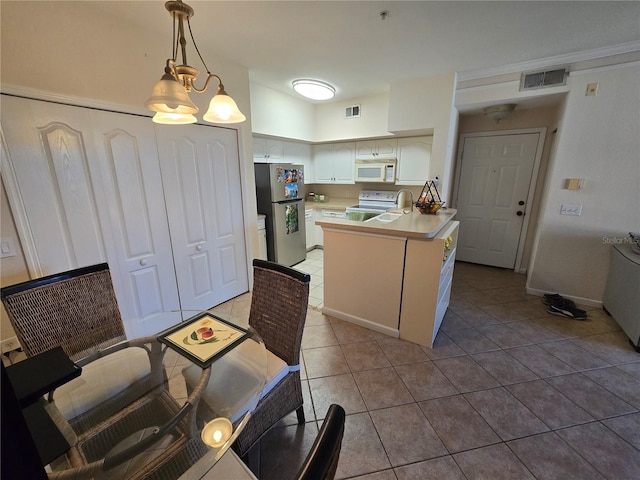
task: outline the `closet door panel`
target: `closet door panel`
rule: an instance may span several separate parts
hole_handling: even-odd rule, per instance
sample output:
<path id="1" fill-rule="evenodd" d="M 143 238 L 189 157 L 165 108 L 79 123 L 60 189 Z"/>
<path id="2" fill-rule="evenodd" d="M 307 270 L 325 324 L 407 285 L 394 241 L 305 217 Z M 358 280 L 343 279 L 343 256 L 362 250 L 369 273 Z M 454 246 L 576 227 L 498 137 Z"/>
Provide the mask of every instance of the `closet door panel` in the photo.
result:
<path id="1" fill-rule="evenodd" d="M 62 272 L 67 270 L 102 262 L 107 260 L 92 182 L 89 160 L 95 153 L 89 131 L 90 118 L 87 111 L 72 107 L 6 96 L 2 96 L 2 127 L 6 137 L 9 164 L 20 192 L 20 199 L 27 217 L 31 242 L 35 250 L 29 257 L 34 261 L 28 266 L 34 277 Z"/>
<path id="2" fill-rule="evenodd" d="M 195 125 L 183 126 L 156 126 L 166 202 L 182 307 L 190 309 L 207 309 L 247 291 L 248 287 L 239 167 L 239 161 L 236 131 L 228 129 Z"/>
<path id="3" fill-rule="evenodd" d="M 119 276 L 123 301 L 120 308 L 127 312 L 132 336 L 152 335 L 181 321 L 180 306 L 162 186 L 155 133 L 150 119 L 113 113 L 96 111 L 92 113 L 95 140 L 99 156 L 95 166 L 99 173 L 101 193 L 104 197 L 104 216 L 108 218 L 110 226 L 112 255 L 118 261 L 113 269 Z"/>

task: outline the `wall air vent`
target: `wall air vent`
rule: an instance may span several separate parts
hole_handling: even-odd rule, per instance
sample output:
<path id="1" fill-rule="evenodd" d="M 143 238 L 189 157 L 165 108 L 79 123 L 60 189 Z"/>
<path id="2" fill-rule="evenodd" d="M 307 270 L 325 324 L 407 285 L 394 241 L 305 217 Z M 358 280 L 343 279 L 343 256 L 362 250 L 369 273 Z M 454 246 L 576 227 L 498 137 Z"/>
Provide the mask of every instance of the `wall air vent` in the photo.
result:
<path id="1" fill-rule="evenodd" d="M 345 112 L 345 118 L 353 118 L 360 117 L 360 112 L 361 110 L 360 105 L 354 105 L 352 106 L 346 107 Z"/>
<path id="2" fill-rule="evenodd" d="M 555 68 L 555 69 L 543 71 L 521 73 L 520 91 L 534 89 L 565 85 L 568 75 L 568 68 Z"/>

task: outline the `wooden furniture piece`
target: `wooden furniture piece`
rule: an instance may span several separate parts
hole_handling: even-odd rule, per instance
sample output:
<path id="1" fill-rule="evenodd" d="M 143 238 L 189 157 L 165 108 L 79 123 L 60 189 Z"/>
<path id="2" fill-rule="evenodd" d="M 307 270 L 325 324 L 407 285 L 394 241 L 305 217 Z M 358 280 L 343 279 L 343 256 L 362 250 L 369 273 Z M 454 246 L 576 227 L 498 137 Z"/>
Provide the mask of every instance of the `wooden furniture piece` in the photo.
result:
<path id="1" fill-rule="evenodd" d="M 345 422 L 345 411 L 340 405 L 332 404 L 329 408 L 321 428 L 311 449 L 296 476 L 294 480 L 333 480 L 335 476 L 341 449 L 342 439 L 344 434 Z"/>

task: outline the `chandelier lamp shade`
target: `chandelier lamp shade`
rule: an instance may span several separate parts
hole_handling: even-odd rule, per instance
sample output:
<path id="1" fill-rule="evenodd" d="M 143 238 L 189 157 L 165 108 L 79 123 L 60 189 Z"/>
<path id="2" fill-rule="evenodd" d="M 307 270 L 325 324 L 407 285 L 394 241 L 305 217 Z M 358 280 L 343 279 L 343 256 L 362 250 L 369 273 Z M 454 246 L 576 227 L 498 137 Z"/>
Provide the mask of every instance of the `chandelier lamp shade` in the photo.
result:
<path id="1" fill-rule="evenodd" d="M 146 108 L 156 113 L 153 118 L 154 122 L 164 124 L 186 124 L 198 122 L 195 116 L 199 110 L 189 97 L 189 92 L 204 93 L 207 89 L 211 79 L 215 79 L 218 85 L 217 90 L 210 102 L 209 107 L 203 118 L 206 122 L 225 124 L 245 122 L 246 118 L 239 109 L 236 103 L 227 93 L 219 76 L 210 72 L 200 53 L 192 32 L 189 19 L 194 15 L 194 9 L 180 0 L 165 2 L 165 7 L 173 18 L 172 57 L 166 61 L 165 72 L 161 79 L 154 85 L 151 95 L 145 103 Z M 197 69 L 188 65 L 187 60 L 185 30 L 185 23 L 187 24 L 191 40 L 195 50 L 207 73 L 203 88 L 197 88 L 194 83 L 199 73 Z M 182 64 L 177 64 L 177 58 L 180 49 Z"/>

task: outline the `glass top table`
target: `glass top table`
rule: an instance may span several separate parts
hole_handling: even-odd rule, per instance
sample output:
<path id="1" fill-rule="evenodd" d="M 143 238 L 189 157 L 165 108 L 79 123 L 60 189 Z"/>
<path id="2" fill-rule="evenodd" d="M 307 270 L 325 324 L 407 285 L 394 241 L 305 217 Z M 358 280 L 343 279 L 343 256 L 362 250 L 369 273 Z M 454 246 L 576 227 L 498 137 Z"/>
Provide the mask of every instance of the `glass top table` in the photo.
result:
<path id="1" fill-rule="evenodd" d="M 101 478 L 136 479 L 149 477 L 175 479 L 189 469 L 190 478 L 200 478 L 220 459 L 247 423 L 260 398 L 267 375 L 266 349 L 258 333 L 250 327 L 244 328 L 226 320 L 223 315 L 196 311 L 181 311 L 183 322 L 157 335 L 134 339 L 115 345 L 76 363 L 83 369 L 80 376 L 57 389 L 45 408 L 71 446 L 64 461 L 60 458 L 50 464 L 52 478 L 74 474 L 73 478 Z M 206 455 L 208 461 L 198 463 Z"/>

